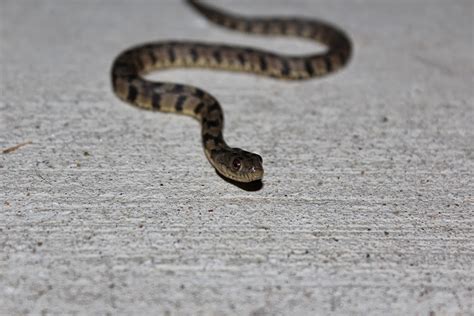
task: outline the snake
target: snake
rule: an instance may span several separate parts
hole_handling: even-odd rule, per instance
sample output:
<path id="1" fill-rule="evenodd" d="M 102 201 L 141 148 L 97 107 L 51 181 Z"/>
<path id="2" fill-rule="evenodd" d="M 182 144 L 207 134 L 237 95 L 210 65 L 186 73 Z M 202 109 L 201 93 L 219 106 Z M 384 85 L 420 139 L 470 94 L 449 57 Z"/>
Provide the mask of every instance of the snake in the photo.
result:
<path id="1" fill-rule="evenodd" d="M 325 51 L 304 55 L 286 55 L 257 48 L 201 41 L 189 41 L 167 40 L 145 43 L 126 49 L 114 59 L 111 70 L 112 89 L 118 98 L 136 107 L 148 110 L 191 116 L 200 122 L 202 141 L 205 155 L 212 166 L 225 178 L 241 183 L 261 181 L 264 175 L 263 162 L 261 155 L 238 148 L 230 147 L 223 138 L 224 117 L 222 108 L 218 100 L 209 93 L 198 87 L 171 82 L 151 81 L 144 78 L 146 74 L 160 69 L 195 67 L 250 73 L 278 79 L 295 80 L 302 80 L 323 76 L 336 71 L 347 64 L 351 55 L 351 41 L 344 31 L 333 25 L 323 21 L 303 17 L 243 16 L 228 12 L 197 0 L 187 0 L 188 4 L 211 23 L 231 30 L 260 35 L 297 37 L 318 42 L 326 47 Z"/>

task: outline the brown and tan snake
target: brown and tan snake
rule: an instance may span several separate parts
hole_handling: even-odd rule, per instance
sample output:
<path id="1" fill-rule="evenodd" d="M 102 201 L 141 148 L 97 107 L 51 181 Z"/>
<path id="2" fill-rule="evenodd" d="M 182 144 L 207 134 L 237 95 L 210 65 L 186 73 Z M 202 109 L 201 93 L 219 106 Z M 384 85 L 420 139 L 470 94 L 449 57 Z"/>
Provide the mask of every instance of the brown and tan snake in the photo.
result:
<path id="1" fill-rule="evenodd" d="M 165 82 L 154 82 L 144 79 L 143 75 L 151 71 L 173 67 L 201 67 L 253 73 L 280 79 L 299 80 L 322 76 L 337 70 L 347 63 L 351 54 L 351 42 L 344 32 L 329 24 L 317 20 L 297 18 L 245 17 L 228 13 L 194 0 L 186 1 L 206 18 L 218 25 L 234 30 L 255 34 L 291 36 L 317 41 L 327 46 L 327 50 L 323 53 L 301 56 L 290 56 L 253 48 L 187 41 L 168 41 L 148 43 L 125 50 L 115 60 L 111 70 L 113 90 L 120 99 L 140 108 L 156 111 L 182 114 L 194 117 L 202 124 L 202 141 L 206 157 L 219 173 L 225 177 L 238 182 L 250 182 L 262 179 L 264 173 L 261 156 L 238 148 L 229 147 L 224 140 L 223 135 L 224 120 L 222 108 L 217 100 L 207 92 L 194 86 Z"/>

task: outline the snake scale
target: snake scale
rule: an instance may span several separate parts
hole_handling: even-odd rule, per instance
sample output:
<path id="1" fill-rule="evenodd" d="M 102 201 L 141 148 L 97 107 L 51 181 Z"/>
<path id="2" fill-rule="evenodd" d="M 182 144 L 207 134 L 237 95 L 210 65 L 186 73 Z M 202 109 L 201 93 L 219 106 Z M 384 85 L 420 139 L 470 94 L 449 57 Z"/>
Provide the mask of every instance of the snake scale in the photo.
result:
<path id="1" fill-rule="evenodd" d="M 210 21 L 225 28 L 253 34 L 294 36 L 316 41 L 327 46 L 326 52 L 303 56 L 283 55 L 268 51 L 247 47 L 224 45 L 212 43 L 185 41 L 165 41 L 148 43 L 125 50 L 113 62 L 111 74 L 113 90 L 120 99 L 140 108 L 156 111 L 177 113 L 194 117 L 202 124 L 202 141 L 206 157 L 212 165 L 222 176 L 238 182 L 249 182 L 261 180 L 264 172 L 261 155 L 228 146 L 223 137 L 224 118 L 222 109 L 219 103 L 212 95 L 197 87 L 169 82 L 155 82 L 144 79 L 143 75 L 151 71 L 173 67 L 201 67 L 253 73 L 280 79 L 301 80 L 324 75 L 336 71 L 347 63 L 351 54 L 351 42 L 345 33 L 332 25 L 319 21 L 308 19 L 284 17 L 246 17 L 228 13 L 194 0 L 187 0 L 189 4 Z"/>

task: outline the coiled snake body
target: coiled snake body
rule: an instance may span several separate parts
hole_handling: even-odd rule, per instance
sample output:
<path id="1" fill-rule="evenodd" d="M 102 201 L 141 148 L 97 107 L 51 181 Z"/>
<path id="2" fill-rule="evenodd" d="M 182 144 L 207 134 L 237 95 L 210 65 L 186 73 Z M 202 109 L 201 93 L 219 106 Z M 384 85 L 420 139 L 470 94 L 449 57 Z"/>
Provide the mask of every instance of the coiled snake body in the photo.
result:
<path id="1" fill-rule="evenodd" d="M 125 50 L 115 60 L 112 67 L 112 83 L 115 94 L 124 101 L 141 108 L 157 111 L 183 114 L 196 118 L 202 125 L 202 141 L 206 157 L 221 175 L 239 182 L 249 182 L 263 179 L 262 159 L 259 155 L 237 148 L 231 148 L 225 142 L 223 136 L 223 112 L 218 101 L 208 93 L 196 87 L 173 83 L 148 81 L 141 76 L 153 70 L 175 67 L 204 67 L 243 72 L 249 72 L 281 79 L 300 80 L 325 75 L 343 67 L 349 59 L 351 52 L 351 44 L 344 32 L 328 24 L 314 20 L 295 18 L 252 18 L 233 15 L 193 0 L 187 2 L 209 20 L 221 26 L 238 31 L 257 34 L 295 36 L 317 41 L 326 45 L 327 49 L 325 53 L 302 56 L 287 56 L 252 48 L 195 42 L 172 41 L 148 43 Z"/>

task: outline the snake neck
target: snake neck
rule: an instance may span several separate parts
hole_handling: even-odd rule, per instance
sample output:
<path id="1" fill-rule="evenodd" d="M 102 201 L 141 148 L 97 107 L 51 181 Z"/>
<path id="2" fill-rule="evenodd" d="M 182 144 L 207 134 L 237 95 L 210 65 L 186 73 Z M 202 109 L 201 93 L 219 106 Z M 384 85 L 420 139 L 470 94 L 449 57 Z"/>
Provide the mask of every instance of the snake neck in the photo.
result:
<path id="1" fill-rule="evenodd" d="M 212 100 L 204 104 L 204 108 L 201 114 L 196 117 L 201 123 L 202 128 L 201 133 L 203 146 L 205 154 L 209 161 L 216 169 L 222 173 L 219 162 L 217 164 L 217 155 L 231 150 L 224 140 L 223 135 L 224 121 L 223 112 L 221 106 L 215 99 L 210 99 Z"/>

